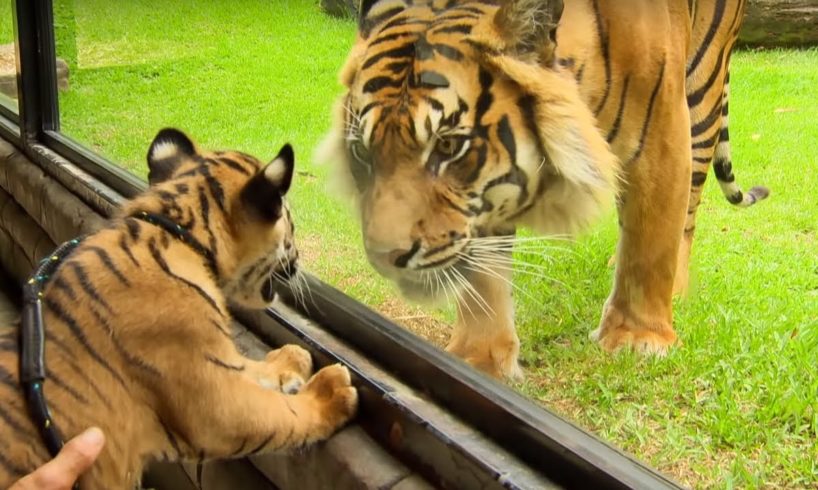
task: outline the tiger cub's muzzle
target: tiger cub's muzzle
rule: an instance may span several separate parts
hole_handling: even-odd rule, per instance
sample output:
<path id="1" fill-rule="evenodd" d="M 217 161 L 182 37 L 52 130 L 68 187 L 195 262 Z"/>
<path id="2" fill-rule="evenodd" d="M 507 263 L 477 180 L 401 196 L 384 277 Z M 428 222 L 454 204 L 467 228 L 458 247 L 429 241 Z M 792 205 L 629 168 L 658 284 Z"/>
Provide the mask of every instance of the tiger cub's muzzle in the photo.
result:
<path id="1" fill-rule="evenodd" d="M 295 276 L 298 271 L 298 263 L 297 258 L 293 258 L 286 261 L 283 261 L 274 268 L 270 279 L 263 282 L 261 286 L 260 294 L 265 302 L 271 302 L 275 299 L 276 289 L 276 282 L 286 285 Z"/>

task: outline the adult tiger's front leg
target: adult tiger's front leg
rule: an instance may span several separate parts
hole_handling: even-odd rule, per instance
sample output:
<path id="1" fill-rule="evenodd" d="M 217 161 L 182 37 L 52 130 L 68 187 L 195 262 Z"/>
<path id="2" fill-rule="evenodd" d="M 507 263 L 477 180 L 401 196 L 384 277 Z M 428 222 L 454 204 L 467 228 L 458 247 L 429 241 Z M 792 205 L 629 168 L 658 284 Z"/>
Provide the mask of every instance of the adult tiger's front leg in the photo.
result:
<path id="1" fill-rule="evenodd" d="M 511 275 L 508 267 L 494 267 L 482 264 L 475 267 L 468 280 L 472 290 L 461 291 L 458 303 L 458 317 L 453 329 L 452 336 L 446 350 L 462 358 L 467 362 L 481 370 L 497 378 L 519 379 L 523 375 L 518 363 L 520 343 L 514 325 L 514 309 L 511 286 Z"/>
<path id="2" fill-rule="evenodd" d="M 679 249 L 685 220 L 690 184 L 690 143 L 689 120 L 683 87 L 677 80 L 684 67 L 683 62 L 670 59 L 656 75 L 655 103 L 648 117 L 664 121 L 663 135 L 647 139 L 637 156 L 625 168 L 628 185 L 620 207 L 620 241 L 617 252 L 616 271 L 613 290 L 604 307 L 600 326 L 590 334 L 608 352 L 630 347 L 639 352 L 663 355 L 677 340 L 672 325 L 672 299 Z"/>

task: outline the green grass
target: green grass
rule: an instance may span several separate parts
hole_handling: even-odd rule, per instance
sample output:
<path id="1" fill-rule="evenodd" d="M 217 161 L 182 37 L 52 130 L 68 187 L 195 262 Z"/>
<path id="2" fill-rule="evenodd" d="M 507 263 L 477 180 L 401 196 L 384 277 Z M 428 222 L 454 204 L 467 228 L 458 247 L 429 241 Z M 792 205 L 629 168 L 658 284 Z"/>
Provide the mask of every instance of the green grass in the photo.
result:
<path id="1" fill-rule="evenodd" d="M 818 355 L 818 200 L 811 195 L 817 184 L 818 128 L 818 52 L 739 52 L 734 58 L 730 107 L 734 168 L 745 187 L 760 183 L 772 188 L 772 198 L 751 209 L 738 210 L 726 204 L 714 182 L 709 183 L 699 216 L 692 268 L 694 283 L 689 299 L 677 302 L 675 324 L 685 345 L 663 360 L 641 359 L 633 355 L 606 356 L 586 340 L 586 333 L 595 323 L 613 274 L 603 266 L 615 247 L 616 233 L 612 219 L 583 239 L 570 253 L 556 255 L 550 274 L 571 286 L 542 291 L 542 306 L 523 300 L 518 319 L 530 378 L 520 389 L 546 404 L 560 407 L 579 423 L 694 486 L 749 487 L 768 485 L 807 487 L 818 481 L 818 375 L 814 366 Z M 517 282 L 525 289 L 543 289 L 524 277 Z"/>
<path id="2" fill-rule="evenodd" d="M 12 1 L 2 1 L 0 4 L 0 44 L 12 42 L 14 38 L 13 33 L 12 10 L 11 12 Z"/>
<path id="3" fill-rule="evenodd" d="M 12 2 L 10 1 L 0 0 L 0 44 L 7 44 L 14 41 L 14 28 L 12 14 Z M 9 97 L 5 94 L 0 93 L 0 104 L 16 112 L 17 110 L 17 100 Z"/>
<path id="4" fill-rule="evenodd" d="M 813 194 L 818 187 L 818 51 L 737 53 L 732 74 L 731 126 L 736 174 L 745 188 L 759 183 L 771 187 L 772 198 L 746 211 L 727 205 L 711 177 L 699 216 L 692 268 L 694 287 L 688 300 L 677 302 L 675 323 L 684 345 L 660 361 L 628 355 L 607 356 L 587 339 L 611 285 L 612 271 L 605 266 L 617 240 L 613 215 L 573 245 L 559 245 L 549 270 L 553 283 L 519 275 L 515 281 L 537 299 L 518 298 L 518 320 L 528 377 L 519 390 L 694 487 L 808 487 L 818 481 L 818 371 L 814 368 L 818 354 L 818 199 Z M 371 271 L 364 259 L 357 226 L 347 209 L 325 193 L 327 169 L 311 163 L 311 152 L 329 125 L 331 103 L 340 90 L 335 77 L 355 34 L 352 23 L 322 16 L 313 1 L 178 2 L 73 0 L 73 10 L 62 9 L 59 50 L 72 64 L 71 89 L 60 96 L 63 131 L 143 176 L 145 148 L 160 126 L 180 126 L 206 147 L 239 148 L 269 159 L 286 140 L 295 145 L 300 173 L 292 196 L 301 246 L 314 273 L 370 305 L 389 309 L 395 302 L 391 288 Z M 451 318 L 451 311 L 433 313 L 435 319 Z"/>

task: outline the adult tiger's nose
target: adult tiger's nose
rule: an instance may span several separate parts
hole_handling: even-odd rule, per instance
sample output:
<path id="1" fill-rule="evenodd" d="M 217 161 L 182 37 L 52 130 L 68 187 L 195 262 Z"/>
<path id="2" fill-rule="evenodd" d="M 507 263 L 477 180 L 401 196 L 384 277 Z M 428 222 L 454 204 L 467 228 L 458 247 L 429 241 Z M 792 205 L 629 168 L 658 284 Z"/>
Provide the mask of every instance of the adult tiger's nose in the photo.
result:
<path id="1" fill-rule="evenodd" d="M 420 242 L 416 241 L 410 249 L 394 248 L 379 246 L 371 242 L 366 242 L 366 248 L 369 256 L 376 266 L 389 267 L 406 268 L 409 262 L 420 248 Z"/>

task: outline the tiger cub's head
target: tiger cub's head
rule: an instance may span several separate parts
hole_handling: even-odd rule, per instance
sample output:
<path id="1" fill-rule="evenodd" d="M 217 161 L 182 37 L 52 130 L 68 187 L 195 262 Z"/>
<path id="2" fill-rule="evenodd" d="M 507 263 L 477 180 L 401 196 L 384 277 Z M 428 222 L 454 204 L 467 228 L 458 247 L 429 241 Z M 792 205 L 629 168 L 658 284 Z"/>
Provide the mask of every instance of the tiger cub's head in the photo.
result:
<path id="1" fill-rule="evenodd" d="M 237 151 L 202 151 L 183 133 L 175 129 L 163 129 L 157 134 L 148 151 L 149 180 L 150 188 L 145 194 L 132 201 L 124 210 L 126 216 L 141 211 L 163 215 L 187 230 L 212 258 L 211 268 L 218 284 L 228 299 L 248 307 L 259 308 L 269 305 L 274 299 L 274 282 L 278 280 L 286 282 L 296 275 L 298 254 L 294 239 L 294 226 L 285 196 L 290 188 L 294 171 L 294 154 L 290 145 L 283 146 L 277 156 L 265 164 L 254 157 Z"/>
<path id="2" fill-rule="evenodd" d="M 440 292 L 427 272 L 453 269 L 465 275 L 474 273 L 475 250 L 490 242 L 487 237 L 510 234 L 522 223 L 544 233 L 571 233 L 581 228 L 611 203 L 616 192 L 618 163 L 595 124 L 594 116 L 582 101 L 574 78 L 557 63 L 556 33 L 563 2 L 551 0 L 448 1 L 444 0 L 363 0 L 359 23 L 359 35 L 340 77 L 347 90 L 338 103 L 332 131 L 320 149 L 318 158 L 335 163 L 336 179 L 359 206 L 365 248 L 370 262 L 383 274 L 396 281 L 407 295 L 424 298 Z"/>

